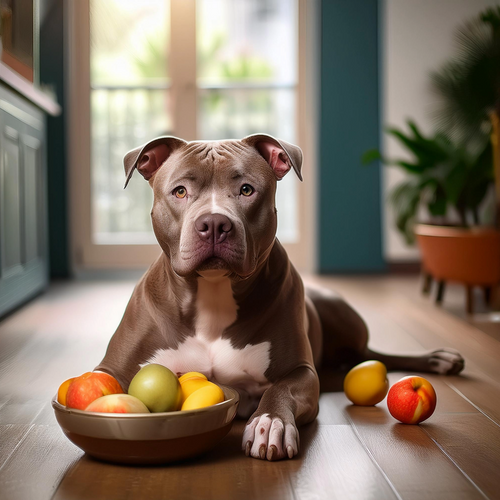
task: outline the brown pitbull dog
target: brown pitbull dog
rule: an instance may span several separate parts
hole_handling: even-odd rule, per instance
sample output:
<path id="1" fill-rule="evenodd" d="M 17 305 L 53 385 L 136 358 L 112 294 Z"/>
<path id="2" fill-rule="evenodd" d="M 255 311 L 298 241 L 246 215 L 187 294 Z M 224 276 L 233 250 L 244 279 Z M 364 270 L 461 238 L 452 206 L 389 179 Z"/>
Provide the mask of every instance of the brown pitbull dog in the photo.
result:
<path id="1" fill-rule="evenodd" d="M 135 288 L 119 327 L 110 342 L 104 359 L 96 369 L 115 376 L 125 390 L 141 366 L 148 363 L 160 363 L 179 375 L 191 371 L 203 372 L 213 382 L 234 387 L 240 394 L 239 416 L 249 418 L 243 437 L 242 447 L 246 455 L 261 459 L 274 460 L 295 456 L 299 450 L 298 427 L 314 420 L 318 412 L 319 381 L 316 369 L 321 364 L 328 366 L 349 353 L 353 363 L 375 358 L 384 362 L 388 369 L 395 369 L 455 374 L 463 370 L 464 362 L 458 352 L 443 349 L 413 357 L 385 355 L 369 350 L 367 328 L 357 313 L 341 298 L 326 290 L 305 289 L 302 281 L 276 237 L 277 213 L 275 206 L 276 182 L 293 169 L 301 180 L 302 151 L 298 147 L 260 133 L 243 139 L 212 142 L 189 142 L 173 137 L 160 137 L 128 153 L 124 159 L 127 184 L 135 169 L 148 181 L 154 192 L 152 222 L 155 234 L 163 251 Z"/>

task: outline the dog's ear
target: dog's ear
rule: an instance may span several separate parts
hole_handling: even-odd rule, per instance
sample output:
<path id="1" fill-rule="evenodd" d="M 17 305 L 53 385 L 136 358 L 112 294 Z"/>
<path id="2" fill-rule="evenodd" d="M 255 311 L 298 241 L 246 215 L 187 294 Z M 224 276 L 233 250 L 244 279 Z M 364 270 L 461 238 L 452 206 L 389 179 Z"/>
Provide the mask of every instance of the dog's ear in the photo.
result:
<path id="1" fill-rule="evenodd" d="M 164 163 L 175 149 L 188 142 L 178 138 L 170 136 L 165 136 L 154 139 L 146 144 L 128 152 L 124 158 L 124 164 L 126 177 L 125 188 L 126 188 L 136 168 L 145 179 L 149 180 L 153 175 Z"/>
<path id="2" fill-rule="evenodd" d="M 266 134 L 255 134 L 246 137 L 241 141 L 256 148 L 260 155 L 264 158 L 274 171 L 277 180 L 281 180 L 292 167 L 300 180 L 302 181 L 301 169 L 302 165 L 303 157 L 302 151 L 299 147 L 278 139 Z"/>

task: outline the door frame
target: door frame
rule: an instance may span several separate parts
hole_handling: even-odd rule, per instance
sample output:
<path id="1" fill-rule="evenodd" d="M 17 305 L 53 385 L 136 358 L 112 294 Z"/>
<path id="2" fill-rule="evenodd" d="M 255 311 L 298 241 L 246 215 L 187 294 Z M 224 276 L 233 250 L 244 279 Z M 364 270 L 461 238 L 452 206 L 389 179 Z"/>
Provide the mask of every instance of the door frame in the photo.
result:
<path id="1" fill-rule="evenodd" d="M 68 71 L 67 75 L 68 93 L 67 102 L 69 133 L 69 168 L 70 252 L 72 275 L 78 275 L 90 270 L 118 269 L 145 269 L 157 258 L 161 250 L 158 244 L 93 244 L 91 232 L 91 121 L 90 92 L 90 33 L 89 0 L 69 0 L 67 14 L 67 53 Z M 303 169 L 305 183 L 297 183 L 297 211 L 300 243 L 283 244 L 291 260 L 298 269 L 309 272 L 316 271 L 316 238 L 317 188 L 316 176 L 317 154 L 318 92 L 320 20 L 319 0 L 298 0 L 298 64 L 296 142 L 302 149 L 306 160 Z M 185 65 L 181 58 L 172 57 L 171 67 L 178 75 L 177 85 L 172 85 L 171 92 L 196 92 L 196 90 L 182 85 L 182 81 L 192 69 L 191 65 Z M 195 0 L 170 0 L 172 8 L 186 16 L 193 16 Z M 176 120 L 176 111 L 174 107 L 174 125 L 176 134 L 189 140 L 189 123 L 180 118 Z M 191 113 L 191 123 L 197 113 L 195 108 Z M 195 50 L 193 42 L 190 50 Z"/>

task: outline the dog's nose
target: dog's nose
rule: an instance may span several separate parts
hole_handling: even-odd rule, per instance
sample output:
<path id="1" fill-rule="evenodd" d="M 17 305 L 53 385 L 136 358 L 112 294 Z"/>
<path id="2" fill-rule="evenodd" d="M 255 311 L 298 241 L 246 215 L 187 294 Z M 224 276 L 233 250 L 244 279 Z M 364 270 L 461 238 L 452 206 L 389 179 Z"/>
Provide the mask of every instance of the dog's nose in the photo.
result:
<path id="1" fill-rule="evenodd" d="M 216 244 L 223 242 L 226 238 L 229 232 L 232 230 L 233 226 L 229 218 L 221 214 L 204 214 L 195 221 L 195 228 L 201 239 L 212 242 Z"/>

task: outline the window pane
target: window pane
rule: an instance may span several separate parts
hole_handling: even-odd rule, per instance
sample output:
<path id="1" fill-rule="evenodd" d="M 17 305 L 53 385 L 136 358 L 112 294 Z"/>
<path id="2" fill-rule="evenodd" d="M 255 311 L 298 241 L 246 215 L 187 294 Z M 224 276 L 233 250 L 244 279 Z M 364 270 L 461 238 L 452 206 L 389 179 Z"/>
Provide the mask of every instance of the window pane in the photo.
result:
<path id="1" fill-rule="evenodd" d="M 197 0 L 197 30 L 198 74 L 199 83 L 210 84 L 233 81 L 270 81 L 288 84 L 295 83 L 297 68 L 297 9 L 296 0 Z"/>
<path id="2" fill-rule="evenodd" d="M 205 140 L 216 140 L 224 138 L 241 138 L 249 134 L 264 132 L 288 141 L 293 142 L 295 134 L 295 89 L 235 89 L 214 89 L 200 90 L 199 97 L 199 121 L 198 125 L 200 137 Z"/>
<path id="3" fill-rule="evenodd" d="M 151 229 L 150 212 L 152 204 L 152 194 L 149 185 L 136 174 L 126 190 L 122 190 L 125 179 L 123 159 L 125 153 L 157 136 L 170 134 L 172 129 L 169 107 L 168 53 L 169 33 L 169 2 L 164 0 L 144 0 L 140 2 L 129 0 L 91 0 L 91 55 L 92 201 L 92 217 L 93 239 L 95 243 L 111 244 L 116 243 L 153 243 L 155 239 Z"/>
<path id="4" fill-rule="evenodd" d="M 91 85 L 132 85 L 154 83 L 165 83 L 168 79 L 168 52 L 170 35 L 169 0 L 90 0 L 91 42 Z"/>
<path id="5" fill-rule="evenodd" d="M 170 127 L 167 110 L 168 106 L 168 92 L 164 90 L 149 90 L 133 89 L 101 89 L 92 91 L 92 182 L 93 230 L 95 243 L 138 243 L 155 241 L 151 228 L 150 213 L 152 202 L 152 190 L 137 172 L 125 191 L 123 188 L 125 178 L 123 159 L 125 153 L 157 136 L 168 134 Z"/>

